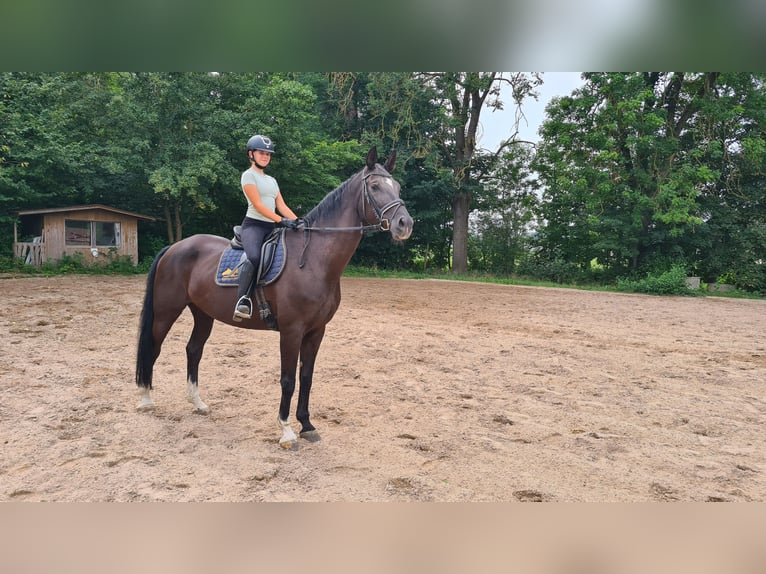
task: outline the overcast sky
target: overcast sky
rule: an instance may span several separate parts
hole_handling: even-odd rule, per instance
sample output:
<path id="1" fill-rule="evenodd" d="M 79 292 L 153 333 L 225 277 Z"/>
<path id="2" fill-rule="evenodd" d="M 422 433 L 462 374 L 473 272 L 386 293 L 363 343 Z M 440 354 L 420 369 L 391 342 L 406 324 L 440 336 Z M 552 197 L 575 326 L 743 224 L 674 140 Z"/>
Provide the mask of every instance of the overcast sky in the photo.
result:
<path id="1" fill-rule="evenodd" d="M 544 109 L 552 97 L 557 96 L 568 95 L 583 83 L 580 77 L 581 72 L 545 72 L 543 76 L 544 84 L 537 89 L 540 95 L 537 101 L 526 99 L 521 109 L 526 117 L 526 122 L 522 119 L 519 128 L 518 140 L 539 141 L 537 131 L 544 118 Z M 485 108 L 481 114 L 481 125 L 479 141 L 479 147 L 493 151 L 497 148 L 500 142 L 508 138 L 513 133 L 515 106 L 510 95 L 503 95 L 501 98 L 505 105 L 505 109 L 497 111 Z"/>

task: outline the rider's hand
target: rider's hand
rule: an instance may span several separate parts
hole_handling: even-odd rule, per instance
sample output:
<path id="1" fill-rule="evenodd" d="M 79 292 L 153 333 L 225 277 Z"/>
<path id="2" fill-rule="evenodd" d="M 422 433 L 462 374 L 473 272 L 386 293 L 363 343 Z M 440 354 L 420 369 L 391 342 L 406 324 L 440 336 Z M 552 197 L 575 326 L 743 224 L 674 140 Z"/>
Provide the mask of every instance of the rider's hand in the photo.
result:
<path id="1" fill-rule="evenodd" d="M 293 229 L 297 229 L 302 221 L 299 219 L 294 219 L 282 218 L 281 221 L 281 225 L 284 227 Z"/>

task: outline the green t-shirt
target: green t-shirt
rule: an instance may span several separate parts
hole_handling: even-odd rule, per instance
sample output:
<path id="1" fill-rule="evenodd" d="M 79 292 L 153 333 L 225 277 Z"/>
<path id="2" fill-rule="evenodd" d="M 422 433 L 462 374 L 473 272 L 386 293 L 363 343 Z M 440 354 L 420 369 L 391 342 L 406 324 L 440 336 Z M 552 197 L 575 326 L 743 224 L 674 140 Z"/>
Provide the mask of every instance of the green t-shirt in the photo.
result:
<path id="1" fill-rule="evenodd" d="M 279 193 L 279 188 L 276 179 L 268 175 L 262 175 L 256 172 L 252 168 L 243 172 L 241 178 L 241 183 L 244 194 L 244 185 L 251 184 L 256 185 L 262 202 L 265 206 L 274 211 L 276 210 L 276 198 Z M 256 210 L 247 196 L 245 195 L 248 205 L 246 216 L 253 219 L 271 222 L 272 220 L 262 215 Z"/>

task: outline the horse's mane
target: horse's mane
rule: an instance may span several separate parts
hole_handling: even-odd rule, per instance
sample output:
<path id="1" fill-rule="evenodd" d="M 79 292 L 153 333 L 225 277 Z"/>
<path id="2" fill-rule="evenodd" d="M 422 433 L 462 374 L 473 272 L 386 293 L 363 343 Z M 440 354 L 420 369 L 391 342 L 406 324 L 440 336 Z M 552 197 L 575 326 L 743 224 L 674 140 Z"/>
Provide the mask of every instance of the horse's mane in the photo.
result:
<path id="1" fill-rule="evenodd" d="M 341 206 L 343 197 L 346 191 L 350 186 L 352 181 L 360 174 L 357 172 L 324 197 L 304 218 L 305 222 L 309 225 L 326 216 L 330 218 Z M 380 165 L 376 165 L 374 169 L 368 172 L 368 175 L 375 173 L 382 175 L 389 175 L 383 169 L 379 169 Z"/>
<path id="2" fill-rule="evenodd" d="M 325 216 L 331 216 L 339 209 L 345 192 L 349 186 L 351 181 L 355 177 L 352 176 L 326 195 L 304 218 L 307 224 L 311 224 Z"/>

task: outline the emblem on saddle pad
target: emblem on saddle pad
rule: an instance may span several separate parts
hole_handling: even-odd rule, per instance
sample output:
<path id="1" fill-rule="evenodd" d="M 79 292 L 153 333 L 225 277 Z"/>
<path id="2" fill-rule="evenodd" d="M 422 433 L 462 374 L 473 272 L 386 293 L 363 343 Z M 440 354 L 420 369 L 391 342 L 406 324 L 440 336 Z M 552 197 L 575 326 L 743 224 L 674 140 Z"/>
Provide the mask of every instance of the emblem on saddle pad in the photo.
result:
<path id="1" fill-rule="evenodd" d="M 239 265 L 233 269 L 228 268 L 221 272 L 221 279 L 226 280 L 234 280 L 238 279 L 239 275 Z"/>
<path id="2" fill-rule="evenodd" d="M 276 230 L 265 239 L 261 252 L 261 261 L 257 285 L 264 286 L 276 281 L 281 274 L 286 260 L 286 249 L 283 239 L 285 230 L 281 228 Z M 240 267 L 247 257 L 236 236 L 231 245 L 226 248 L 221 255 L 219 262 L 216 268 L 215 283 L 220 286 L 237 286 L 240 273 Z"/>

